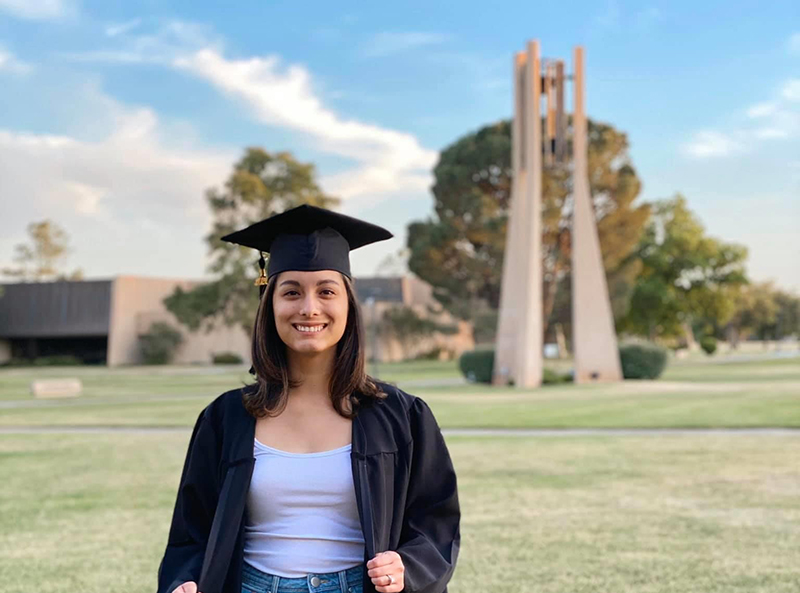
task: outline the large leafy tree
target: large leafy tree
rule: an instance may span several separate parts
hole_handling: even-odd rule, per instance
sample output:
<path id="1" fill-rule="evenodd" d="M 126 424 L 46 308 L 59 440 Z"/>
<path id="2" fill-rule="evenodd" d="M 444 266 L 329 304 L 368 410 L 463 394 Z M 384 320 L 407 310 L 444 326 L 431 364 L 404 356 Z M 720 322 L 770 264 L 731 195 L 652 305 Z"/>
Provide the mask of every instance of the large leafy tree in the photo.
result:
<path id="1" fill-rule="evenodd" d="M 314 164 L 300 163 L 288 152 L 270 153 L 260 148 L 248 148 L 242 158 L 235 165 L 223 188 L 212 188 L 206 191 L 206 200 L 212 212 L 212 229 L 205 239 L 208 245 L 210 260 L 207 271 L 214 276 L 214 280 L 187 291 L 178 288 L 164 302 L 180 322 L 192 329 L 212 325 L 219 321 L 229 325 L 237 324 L 249 331 L 258 302 L 258 292 L 252 284 L 258 270 L 256 264 L 258 257 L 253 250 L 221 241 L 222 236 L 288 209 L 304 204 L 330 208 L 339 204 L 339 199 L 325 194 L 316 183 Z"/>
<path id="2" fill-rule="evenodd" d="M 778 290 L 775 297 L 778 307 L 778 312 L 775 327 L 774 335 L 776 339 L 781 339 L 785 337 L 794 335 L 800 339 L 800 296 L 783 290 Z"/>
<path id="3" fill-rule="evenodd" d="M 499 308 L 501 277 L 511 196 L 511 121 L 505 120 L 482 128 L 461 138 L 443 150 L 434 171 L 434 213 L 428 220 L 412 222 L 408 229 L 409 269 L 434 287 L 434 296 L 454 315 L 481 325 Z M 649 206 L 633 204 L 642 187 L 628 156 L 627 136 L 609 125 L 589 120 L 589 178 L 604 263 L 615 312 L 624 313 L 639 263 L 632 256 L 649 215 Z M 569 299 L 571 180 L 568 166 L 558 165 L 544 168 L 542 216 L 543 280 L 543 311 L 545 319 L 550 319 L 558 291 L 564 301 Z M 568 313 L 562 323 L 569 324 Z"/>
<path id="4" fill-rule="evenodd" d="M 49 280 L 82 279 L 82 273 L 79 269 L 67 274 L 64 269 L 69 252 L 69 237 L 66 231 L 55 223 L 49 220 L 42 221 L 30 223 L 27 228 L 29 239 L 29 243 L 21 243 L 16 246 L 13 260 L 15 266 L 2 269 L 3 275 L 23 281 L 45 281 Z"/>
<path id="5" fill-rule="evenodd" d="M 740 338 L 754 336 L 761 340 L 778 339 L 793 335 L 800 335 L 800 297 L 776 288 L 771 281 L 744 286 L 735 300 L 736 309 L 727 328 L 727 336 L 733 347 L 737 346 Z"/>
<path id="6" fill-rule="evenodd" d="M 735 313 L 738 291 L 747 281 L 744 268 L 747 252 L 745 247 L 731 243 L 726 243 L 705 234 L 705 229 L 688 206 L 683 196 L 678 195 L 655 203 L 652 217 L 635 254 L 642 264 L 631 298 L 631 306 L 622 326 L 632 332 L 647 335 L 652 339 L 678 337 L 700 322 L 699 332 L 711 334 L 729 322 Z"/>

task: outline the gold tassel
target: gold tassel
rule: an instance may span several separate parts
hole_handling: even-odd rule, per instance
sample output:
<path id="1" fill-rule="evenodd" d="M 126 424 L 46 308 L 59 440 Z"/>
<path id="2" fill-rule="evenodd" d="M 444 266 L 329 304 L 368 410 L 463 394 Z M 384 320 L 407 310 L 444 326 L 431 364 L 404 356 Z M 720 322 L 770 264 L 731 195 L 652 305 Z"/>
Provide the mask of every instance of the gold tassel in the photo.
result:
<path id="1" fill-rule="evenodd" d="M 260 269 L 260 273 L 259 277 L 255 280 L 254 285 L 257 286 L 266 286 L 268 283 L 268 279 L 266 274 L 265 265 L 265 259 L 262 251 L 258 262 Z"/>
<path id="2" fill-rule="evenodd" d="M 257 286 L 266 286 L 268 283 L 268 279 L 266 275 L 265 269 L 261 269 L 259 277 L 255 280 L 254 285 Z"/>

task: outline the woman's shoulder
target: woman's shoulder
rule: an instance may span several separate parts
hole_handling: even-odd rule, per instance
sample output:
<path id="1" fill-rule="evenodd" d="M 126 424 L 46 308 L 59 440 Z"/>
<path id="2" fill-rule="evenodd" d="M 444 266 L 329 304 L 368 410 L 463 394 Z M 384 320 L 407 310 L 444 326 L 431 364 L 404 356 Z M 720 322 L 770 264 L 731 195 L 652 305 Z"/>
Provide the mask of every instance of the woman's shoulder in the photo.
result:
<path id="1" fill-rule="evenodd" d="M 232 422 L 241 421 L 246 419 L 250 416 L 244 406 L 243 397 L 247 390 L 253 387 L 248 385 L 222 393 L 213 400 L 202 410 L 201 415 L 208 421 L 217 426 Z"/>
<path id="2" fill-rule="evenodd" d="M 429 424 L 436 421 L 431 410 L 422 397 L 408 393 L 395 385 L 388 383 L 376 381 L 377 385 L 387 396 L 379 401 L 373 408 L 384 415 L 392 416 L 401 422 L 405 429 L 412 433 L 416 424 L 422 423 Z"/>
<path id="3" fill-rule="evenodd" d="M 411 394 L 390 383 L 374 380 L 375 384 L 387 397 L 375 401 L 380 406 L 386 406 L 394 411 L 401 412 L 407 415 L 420 397 Z"/>

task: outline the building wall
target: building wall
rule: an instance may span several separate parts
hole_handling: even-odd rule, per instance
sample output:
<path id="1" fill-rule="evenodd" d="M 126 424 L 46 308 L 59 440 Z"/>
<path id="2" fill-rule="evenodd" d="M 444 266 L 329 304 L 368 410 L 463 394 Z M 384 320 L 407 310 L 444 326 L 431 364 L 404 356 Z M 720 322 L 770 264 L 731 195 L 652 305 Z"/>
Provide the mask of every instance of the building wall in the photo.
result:
<path id="1" fill-rule="evenodd" d="M 0 340 L 0 364 L 4 364 L 10 360 L 12 356 L 11 349 L 11 345 L 9 341 L 4 340 Z"/>
<path id="2" fill-rule="evenodd" d="M 108 357 L 108 366 L 140 363 L 139 337 L 148 331 L 154 322 L 165 322 L 179 330 L 184 338 L 175 355 L 173 362 L 178 364 L 193 363 L 210 364 L 214 353 L 231 352 L 238 354 L 247 362 L 250 358 L 250 336 L 238 327 L 229 328 L 222 326 L 209 332 L 201 330 L 191 332 L 181 325 L 163 305 L 163 300 L 179 286 L 185 290 L 195 286 L 197 282 L 186 280 L 147 278 L 123 276 L 114 279 L 112 289 Z"/>
<path id="3" fill-rule="evenodd" d="M 105 336 L 109 329 L 109 306 L 112 281 L 106 280 L 88 281 L 63 281 L 2 284 L 2 297 L 0 301 L 0 338 L 41 338 Z"/>
<path id="4" fill-rule="evenodd" d="M 371 330 L 371 326 L 368 322 L 366 331 L 367 337 L 367 358 L 372 359 L 373 348 L 377 346 L 377 357 L 380 362 L 395 362 L 410 359 L 430 352 L 435 348 L 439 348 L 442 352 L 442 359 L 456 358 L 465 351 L 474 349 L 474 343 L 471 326 L 468 322 L 456 321 L 452 323 L 458 327 L 458 332 L 454 334 L 434 333 L 423 338 L 418 338 L 406 344 L 389 335 L 381 335 L 374 339 Z M 378 319 L 387 309 L 398 305 L 391 303 L 376 303 L 375 310 Z M 416 307 L 417 314 L 424 315 Z M 370 317 L 365 312 L 365 318 Z"/>
<path id="5" fill-rule="evenodd" d="M 365 285 L 378 285 L 378 281 L 391 282 L 392 287 L 398 282 L 397 290 L 389 291 L 384 289 L 383 293 L 392 293 L 393 300 L 377 300 L 372 313 L 367 305 L 362 307 L 366 325 L 368 359 L 373 356 L 373 348 L 377 349 L 377 357 L 380 362 L 391 362 L 404 360 L 430 352 L 435 348 L 440 348 L 445 353 L 449 353 L 457 358 L 462 352 L 475 348 L 471 324 L 454 318 L 440 306 L 433 296 L 432 286 L 413 276 L 398 278 L 357 279 Z M 420 317 L 432 319 L 441 324 L 457 326 L 458 331 L 454 335 L 436 332 L 423 338 L 416 339 L 406 344 L 389 335 L 372 335 L 372 324 L 380 319 L 387 310 L 399 306 L 411 307 Z"/>
<path id="6" fill-rule="evenodd" d="M 235 352 L 246 362 L 250 360 L 251 335 L 238 327 L 229 328 L 222 325 L 208 332 L 202 330 L 191 332 L 182 326 L 163 305 L 163 300 L 178 287 L 188 290 L 199 283 L 191 280 L 121 276 L 112 280 L 17 284 L 5 285 L 4 297 L 0 301 L 0 363 L 13 355 L 13 340 L 108 339 L 100 348 L 106 353 L 106 363 L 111 366 L 141 363 L 140 336 L 148 332 L 153 323 L 164 322 L 179 330 L 184 338 L 173 359 L 175 363 L 211 363 L 214 353 Z M 431 287 L 414 276 L 361 278 L 355 279 L 361 303 L 371 296 L 375 298 L 374 315 L 378 320 L 388 308 L 395 306 L 411 306 L 420 316 L 430 317 L 441 323 L 458 324 L 459 331 L 456 335 L 435 334 L 406 345 L 387 335 L 376 335 L 378 356 L 380 361 L 393 361 L 411 358 L 439 347 L 456 355 L 473 347 L 470 325 L 452 319 L 433 299 Z M 367 348 L 370 355 L 376 341 L 367 325 Z M 369 323 L 370 309 L 362 304 L 365 319 Z"/>

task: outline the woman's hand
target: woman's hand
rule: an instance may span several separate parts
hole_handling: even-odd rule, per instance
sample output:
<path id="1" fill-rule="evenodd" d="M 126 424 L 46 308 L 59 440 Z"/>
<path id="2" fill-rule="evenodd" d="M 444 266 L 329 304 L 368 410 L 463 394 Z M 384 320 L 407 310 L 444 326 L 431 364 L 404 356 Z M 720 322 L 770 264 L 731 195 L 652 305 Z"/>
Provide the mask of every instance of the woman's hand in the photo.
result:
<path id="1" fill-rule="evenodd" d="M 197 584 L 193 581 L 188 581 L 190 582 L 185 582 L 174 590 L 172 593 L 198 593 L 197 588 Z"/>
<path id="2" fill-rule="evenodd" d="M 394 551 L 387 551 L 378 554 L 372 559 L 367 562 L 368 575 L 379 593 L 400 593 L 404 588 L 404 572 L 405 568 L 399 554 Z"/>

